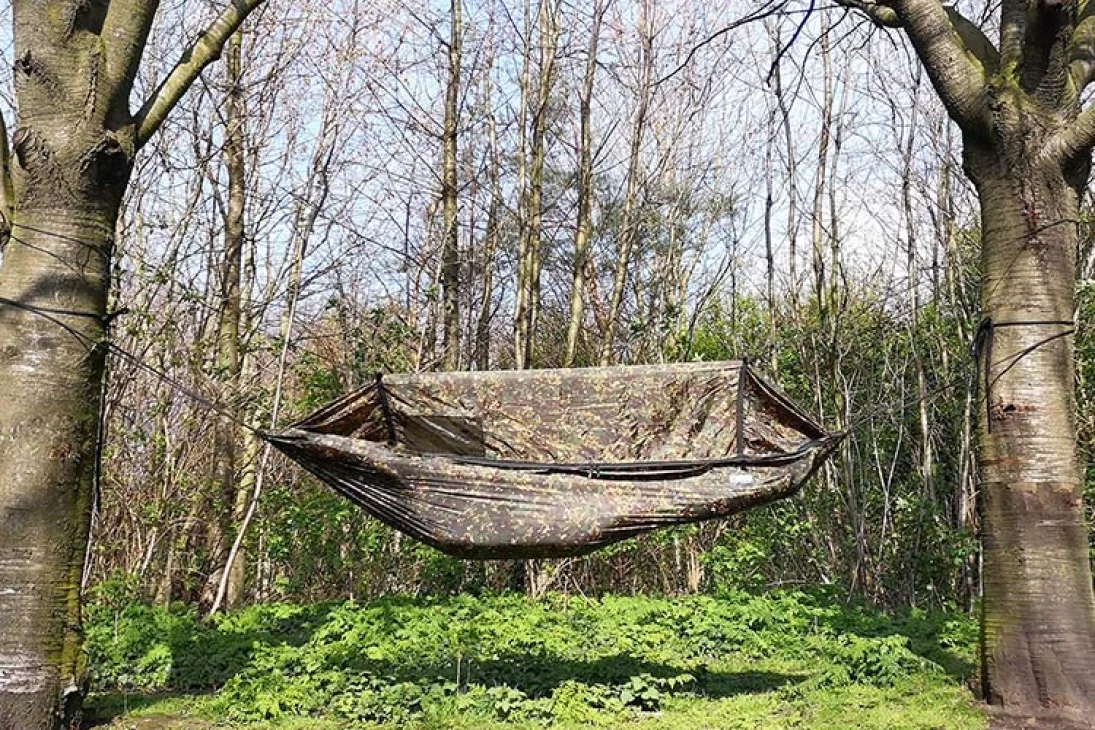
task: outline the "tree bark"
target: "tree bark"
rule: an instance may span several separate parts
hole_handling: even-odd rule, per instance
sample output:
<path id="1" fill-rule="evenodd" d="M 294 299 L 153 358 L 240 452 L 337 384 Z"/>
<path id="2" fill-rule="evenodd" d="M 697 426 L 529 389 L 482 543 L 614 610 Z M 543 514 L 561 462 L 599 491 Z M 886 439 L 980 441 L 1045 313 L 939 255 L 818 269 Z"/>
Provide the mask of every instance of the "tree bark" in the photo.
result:
<path id="1" fill-rule="evenodd" d="M 0 685 L 0 729 L 35 730 L 74 724 L 87 677 L 81 654 L 80 585 L 91 512 L 98 412 L 105 351 L 101 345 L 117 195 L 72 199 L 59 195 L 30 206 L 26 186 L 19 186 L 13 234 L 0 273 L 0 322 L 0 488 L 0 586 Z"/>
<path id="2" fill-rule="evenodd" d="M 1086 181 L 1086 170 L 1068 175 L 1029 151 L 1028 141 L 1038 136 L 1032 123 L 991 144 L 966 135 L 965 166 L 977 189 L 982 207 L 982 312 L 990 323 L 991 347 L 982 346 L 984 377 L 980 419 L 984 578 L 983 631 L 984 694 L 989 703 L 1025 713 L 1037 711 L 1080 718 L 1092 710 L 1095 699 L 1095 603 L 1081 499 L 1082 471 L 1076 448 L 1072 324 L 1075 301 L 1075 259 L 1080 176 Z"/>
<path id="3" fill-rule="evenodd" d="M 14 225 L 0 274 L 0 555 L 0 697 L 0 727 L 34 730 L 75 722 L 86 674 L 80 652 L 80 585 L 90 520 L 100 397 L 105 351 L 103 344 L 115 221 L 130 168 L 131 142 L 103 130 L 75 132 L 61 114 L 31 114 L 24 107 L 15 139 Z M 33 55 L 24 52 L 22 61 L 32 73 L 46 73 Z M 34 94 L 33 81 L 20 79 L 23 95 Z"/>

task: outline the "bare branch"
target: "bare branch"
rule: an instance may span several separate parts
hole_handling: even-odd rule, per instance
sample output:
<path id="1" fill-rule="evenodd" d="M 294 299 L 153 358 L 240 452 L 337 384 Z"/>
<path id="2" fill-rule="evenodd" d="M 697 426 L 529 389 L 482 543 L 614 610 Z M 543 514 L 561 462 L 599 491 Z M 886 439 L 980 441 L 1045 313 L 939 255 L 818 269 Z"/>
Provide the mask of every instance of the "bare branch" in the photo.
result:
<path id="1" fill-rule="evenodd" d="M 697 52 L 703 48 L 729 32 L 745 25 L 772 16 L 781 14 L 788 0 L 770 0 L 757 10 L 734 21 L 712 33 L 702 41 L 692 47 L 686 57 L 677 67 L 654 82 L 651 86 L 656 87 L 673 77 L 687 66 L 692 60 Z"/>
<path id="2" fill-rule="evenodd" d="M 262 4 L 264 0 L 232 0 L 230 4 L 184 52 L 180 60 L 150 98 L 145 102 L 137 116 L 137 144 L 142 145 L 155 133 L 204 68 L 219 57 L 228 40 L 250 13 Z"/>
<path id="3" fill-rule="evenodd" d="M 809 7 L 794 30 L 790 39 L 787 44 L 778 49 L 772 62 L 765 80 L 766 84 L 771 85 L 773 77 L 777 70 L 785 54 L 794 44 L 812 15 L 815 5 L 815 0 L 810 0 Z"/>

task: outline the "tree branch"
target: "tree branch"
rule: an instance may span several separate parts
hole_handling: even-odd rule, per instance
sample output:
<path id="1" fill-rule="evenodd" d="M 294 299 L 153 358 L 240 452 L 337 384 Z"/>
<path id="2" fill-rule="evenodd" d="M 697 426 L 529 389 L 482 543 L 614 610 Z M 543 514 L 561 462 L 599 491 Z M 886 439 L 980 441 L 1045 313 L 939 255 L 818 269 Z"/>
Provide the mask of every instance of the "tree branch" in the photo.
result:
<path id="1" fill-rule="evenodd" d="M 1081 112 L 1075 121 L 1061 129 L 1047 141 L 1046 150 L 1054 162 L 1062 164 L 1075 159 L 1081 155 L 1090 153 L 1095 144 L 1095 104 Z"/>
<path id="2" fill-rule="evenodd" d="M 866 15 L 876 26 L 890 28 L 899 28 L 902 24 L 894 9 L 875 0 L 834 0 L 837 5 L 858 11 Z"/>
<path id="3" fill-rule="evenodd" d="M 1085 3 L 1076 23 L 1072 36 L 1070 52 L 1070 73 L 1072 84 L 1071 91 L 1075 99 L 1079 99 L 1083 91 L 1095 78 L 1095 2 L 1090 2 Z"/>
<path id="4" fill-rule="evenodd" d="M 1021 88 L 1048 109 L 1058 109 L 1064 101 L 1068 100 L 1071 83 L 1070 67 L 1072 42 L 1077 21 L 1077 11 L 1076 0 L 1034 0 L 1037 11 L 1029 15 L 1025 30 L 1020 75 Z"/>
<path id="5" fill-rule="evenodd" d="M 159 5 L 159 0 L 110 0 L 101 35 L 104 41 L 106 68 L 105 77 L 108 88 L 104 90 L 106 94 L 119 109 L 128 112 L 128 101 L 152 24 Z"/>
<path id="6" fill-rule="evenodd" d="M 1030 0 L 1002 0 L 1000 15 L 1000 51 L 1003 64 L 1005 68 L 1017 67 L 1023 57 L 1023 40 L 1025 36 Z"/>
<path id="7" fill-rule="evenodd" d="M 252 11 L 262 4 L 264 0 L 230 0 L 230 4 L 184 52 L 180 60 L 149 99 L 143 105 L 136 117 L 138 146 L 144 144 L 156 131 L 205 67 L 218 58 L 228 40 Z"/>
<path id="8" fill-rule="evenodd" d="M 976 26 L 963 18 L 955 11 L 946 9 L 938 0 L 887 0 L 886 5 L 895 11 L 902 27 L 910 39 L 936 90 L 952 119 L 965 129 L 981 124 L 984 120 L 984 95 L 988 65 L 996 58 L 995 50 Z M 975 48 L 968 45 L 963 35 L 968 36 L 971 28 L 977 30 L 977 44 L 988 47 Z"/>
<path id="9" fill-rule="evenodd" d="M 685 59 L 675 69 L 653 82 L 652 86 L 656 87 L 672 78 L 689 64 L 698 51 L 729 32 L 742 26 L 768 17 L 780 14 L 783 10 L 788 0 L 770 0 L 753 12 L 738 19 L 712 33 L 702 41 L 691 48 Z"/>

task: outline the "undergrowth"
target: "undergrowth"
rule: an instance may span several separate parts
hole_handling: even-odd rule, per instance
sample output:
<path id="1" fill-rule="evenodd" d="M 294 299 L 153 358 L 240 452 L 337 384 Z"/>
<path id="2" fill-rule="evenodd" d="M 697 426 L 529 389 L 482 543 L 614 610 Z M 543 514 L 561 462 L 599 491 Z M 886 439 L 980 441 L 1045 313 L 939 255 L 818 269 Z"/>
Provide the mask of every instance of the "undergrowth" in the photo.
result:
<path id="1" fill-rule="evenodd" d="M 96 604 L 89 608 L 87 633 L 94 687 L 99 693 L 205 695 L 194 705 L 205 716 L 238 724 L 312 718 L 349 728 L 379 725 L 437 727 L 542 726 L 648 724 L 675 727 L 788 727 L 971 728 L 984 726 L 964 686 L 974 669 L 976 625 L 964 616 L 914 612 L 895 618 L 844 604 L 822 591 L 783 593 L 680 598 L 551 596 L 537 602 L 515 595 L 430 600 L 391 598 L 363 605 L 350 602 L 304 606 L 285 604 L 256 606 L 202 623 L 191 608 L 162 609 L 140 604 L 119 608 Z"/>

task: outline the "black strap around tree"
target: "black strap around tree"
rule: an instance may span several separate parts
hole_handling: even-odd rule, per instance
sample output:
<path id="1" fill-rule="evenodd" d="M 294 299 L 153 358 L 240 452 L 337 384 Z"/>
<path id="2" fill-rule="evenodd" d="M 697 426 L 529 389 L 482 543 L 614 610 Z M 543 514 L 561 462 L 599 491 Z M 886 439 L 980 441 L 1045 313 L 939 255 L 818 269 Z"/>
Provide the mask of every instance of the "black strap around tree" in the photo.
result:
<path id="1" fill-rule="evenodd" d="M 1050 342 L 1075 333 L 1075 322 L 1071 320 L 994 321 L 991 316 L 984 316 L 979 325 L 974 340 L 974 356 L 975 362 L 984 354 L 984 394 L 986 406 L 986 431 L 992 434 L 992 405 L 991 390 L 994 382 L 1024 357 L 1040 347 Z M 991 370 L 993 362 L 994 340 L 994 331 L 999 328 L 1016 326 L 1058 326 L 1069 327 L 1066 331 L 1055 334 L 1019 352 L 1001 373 L 995 379 L 991 378 Z"/>

